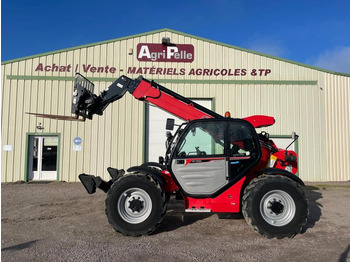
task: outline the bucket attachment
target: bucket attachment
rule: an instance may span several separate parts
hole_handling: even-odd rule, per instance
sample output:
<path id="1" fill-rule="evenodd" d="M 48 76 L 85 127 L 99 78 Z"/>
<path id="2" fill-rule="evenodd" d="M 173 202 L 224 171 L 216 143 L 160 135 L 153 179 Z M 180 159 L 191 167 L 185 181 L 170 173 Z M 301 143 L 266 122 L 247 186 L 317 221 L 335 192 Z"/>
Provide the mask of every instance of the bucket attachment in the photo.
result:
<path id="1" fill-rule="evenodd" d="M 125 174 L 125 173 L 124 169 L 119 170 L 111 167 L 108 167 L 107 170 L 111 177 L 113 182 L 115 181 Z"/>
<path id="2" fill-rule="evenodd" d="M 107 193 L 111 186 L 113 182 L 111 180 L 107 182 L 102 179 L 102 178 L 98 176 L 96 177 L 92 175 L 82 174 L 81 175 L 80 173 L 79 178 L 85 188 L 89 194 L 92 194 L 96 192 L 96 188 L 98 188 Z"/>
<path id="3" fill-rule="evenodd" d="M 97 176 L 89 175 L 83 173 L 78 176 L 83 185 L 89 194 L 92 194 L 96 192 L 96 188 L 100 189 L 106 193 L 108 192 L 112 184 L 118 179 L 125 174 L 125 170 L 121 169 L 120 170 L 110 167 L 106 169 L 112 178 L 108 182 L 104 181 L 101 177 Z"/>

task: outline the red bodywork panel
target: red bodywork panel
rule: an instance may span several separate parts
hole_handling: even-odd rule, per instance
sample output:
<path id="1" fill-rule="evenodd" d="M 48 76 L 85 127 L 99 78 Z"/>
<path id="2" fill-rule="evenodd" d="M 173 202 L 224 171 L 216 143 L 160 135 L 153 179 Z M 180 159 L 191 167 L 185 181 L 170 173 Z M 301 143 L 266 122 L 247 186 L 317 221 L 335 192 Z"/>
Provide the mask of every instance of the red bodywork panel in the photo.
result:
<path id="1" fill-rule="evenodd" d="M 199 110 L 192 105 L 194 104 L 188 104 L 181 101 L 175 98 L 170 95 L 165 93 L 154 87 L 149 83 L 143 80 L 141 82 L 135 90 L 132 95 L 137 99 L 141 100 L 145 100 L 163 109 L 168 112 L 181 118 L 187 121 L 190 120 L 200 119 L 207 118 L 211 118 L 213 117 Z"/>
<path id="2" fill-rule="evenodd" d="M 215 198 L 195 198 L 184 196 L 185 200 L 185 208 L 191 210 L 209 209 L 213 212 L 240 212 L 240 202 L 241 192 L 243 185 L 248 183 L 255 177 L 254 172 L 265 168 L 270 159 L 270 151 L 262 147 L 262 156 L 260 162 L 240 180 L 228 189 Z M 142 79 L 132 94 L 137 100 L 147 101 L 168 112 L 186 121 L 214 117 L 208 112 L 206 113 L 195 107 L 193 103 L 188 103 L 169 94 L 160 90 L 149 82 Z M 243 119 L 251 123 L 255 128 L 271 126 L 275 123 L 275 119 L 273 117 L 261 115 L 255 115 L 244 118 Z M 162 175 L 166 182 L 163 188 L 166 192 L 170 193 L 179 189 L 168 171 L 162 171 Z M 279 167 L 280 163 L 276 163 L 276 168 L 285 169 L 285 167 Z M 280 160 L 282 156 L 279 153 L 279 152 L 275 154 Z M 187 164 L 195 159 L 189 159 L 186 164 Z"/>
<path id="3" fill-rule="evenodd" d="M 236 213 L 240 211 L 240 197 L 241 189 L 246 177 L 244 177 L 236 183 L 218 196 L 214 198 L 205 198 L 201 199 L 188 197 L 185 196 L 185 209 L 191 209 L 196 210 L 205 209 L 209 209 L 213 212 L 227 212 Z"/>
<path id="4" fill-rule="evenodd" d="M 280 151 L 273 154 L 272 155 L 277 157 L 277 160 L 274 166 L 274 168 L 282 169 L 286 169 L 289 165 L 291 168 L 292 169 L 288 171 L 290 171 L 294 174 L 296 174 L 298 172 L 297 161 L 290 162 L 286 162 L 284 163 L 280 161 L 279 160 L 285 161 L 285 155 L 286 157 L 285 150 L 280 150 Z M 297 154 L 293 151 L 287 151 L 287 155 L 293 155 L 297 160 Z"/>
<path id="5" fill-rule="evenodd" d="M 172 178 L 170 172 L 166 170 L 165 170 L 161 172 L 162 176 L 165 180 L 165 185 L 163 186 L 163 190 L 168 193 L 171 193 L 179 189 L 178 187 Z"/>
<path id="6" fill-rule="evenodd" d="M 273 125 L 275 123 L 275 119 L 273 117 L 262 115 L 253 115 L 255 116 L 251 116 L 244 118 L 243 119 L 251 123 L 255 128 L 266 127 Z"/>
<path id="7" fill-rule="evenodd" d="M 241 191 L 243 184 L 247 177 L 244 177 L 236 183 L 218 196 L 214 198 L 195 198 L 184 196 L 185 204 L 185 209 L 195 209 L 193 210 L 202 209 L 209 209 L 213 212 L 233 212 L 235 213 L 240 211 L 240 197 Z M 161 172 L 162 175 L 166 182 L 163 187 L 164 191 L 170 193 L 175 191 L 179 189 L 178 187 L 172 178 L 169 172 L 165 170 Z"/>
<path id="8" fill-rule="evenodd" d="M 166 93 L 161 91 L 155 87 L 150 83 L 144 80 L 142 80 L 135 90 L 132 95 L 139 100 L 144 100 L 149 102 L 161 108 L 166 111 L 183 119 L 187 121 L 206 118 L 213 118 L 213 116 L 207 114 L 196 108 L 191 104 L 186 103 Z M 256 128 L 270 126 L 274 124 L 275 120 L 273 117 L 261 115 L 253 115 L 255 116 L 250 116 L 243 119 L 249 122 Z"/>

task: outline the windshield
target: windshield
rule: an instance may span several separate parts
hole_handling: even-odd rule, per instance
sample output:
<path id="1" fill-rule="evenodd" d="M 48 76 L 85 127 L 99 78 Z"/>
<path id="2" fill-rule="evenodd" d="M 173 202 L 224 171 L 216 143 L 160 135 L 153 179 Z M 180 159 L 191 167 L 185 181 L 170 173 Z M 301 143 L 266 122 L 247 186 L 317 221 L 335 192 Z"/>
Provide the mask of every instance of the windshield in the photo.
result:
<path id="1" fill-rule="evenodd" d="M 170 154 L 172 153 L 174 149 L 176 144 L 177 144 L 178 140 L 187 124 L 188 123 L 184 123 L 180 125 L 175 134 L 170 142 L 166 152 L 166 154 Z"/>

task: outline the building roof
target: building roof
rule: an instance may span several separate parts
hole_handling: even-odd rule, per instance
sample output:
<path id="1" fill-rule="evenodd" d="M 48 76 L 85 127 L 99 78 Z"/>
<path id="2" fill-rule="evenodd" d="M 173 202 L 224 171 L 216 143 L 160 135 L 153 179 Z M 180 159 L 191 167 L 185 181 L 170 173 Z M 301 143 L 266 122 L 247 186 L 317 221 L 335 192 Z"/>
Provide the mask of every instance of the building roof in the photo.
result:
<path id="1" fill-rule="evenodd" d="M 304 67 L 331 74 L 343 76 L 350 77 L 350 74 L 343 73 L 332 71 L 306 64 L 274 56 L 262 53 L 247 49 L 223 43 L 193 35 L 166 28 L 162 29 L 147 32 L 128 36 L 109 40 L 101 41 L 84 45 L 77 46 L 38 54 L 24 57 L 10 60 L 2 62 L 2 65 L 15 62 L 21 61 L 38 57 L 60 53 L 83 48 L 91 47 L 97 45 L 105 44 L 118 41 L 131 39 L 133 38 L 164 32 L 169 32 L 200 40 L 219 45 L 231 48 L 249 53 L 258 55 L 269 58 L 297 65 Z"/>

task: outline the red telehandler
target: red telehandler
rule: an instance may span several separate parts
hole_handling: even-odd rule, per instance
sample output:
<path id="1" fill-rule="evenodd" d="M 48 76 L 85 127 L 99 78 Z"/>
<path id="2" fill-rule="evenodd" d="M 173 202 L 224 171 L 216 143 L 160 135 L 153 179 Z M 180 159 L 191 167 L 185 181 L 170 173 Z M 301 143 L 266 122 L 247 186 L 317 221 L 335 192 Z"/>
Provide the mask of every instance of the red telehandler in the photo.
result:
<path id="1" fill-rule="evenodd" d="M 106 212 L 109 222 L 115 230 L 125 235 L 138 236 L 151 234 L 161 222 L 166 212 L 167 202 L 171 194 L 182 195 L 186 212 L 243 213 L 247 222 L 255 231 L 268 238 L 293 237 L 301 231 L 307 220 L 308 206 L 302 187 L 304 182 L 297 176 L 297 157 L 296 152 L 278 148 L 266 132 L 257 133 L 255 128 L 273 125 L 275 121 L 273 117 L 257 115 L 241 119 L 232 118 L 228 116 L 224 117 L 152 81 L 148 81 L 141 76 L 133 80 L 123 75 L 98 95 L 94 95 L 94 84 L 80 74 L 76 74 L 73 93 L 72 112 L 77 119 L 91 119 L 94 114 L 101 115 L 109 104 L 123 97 L 127 91 L 137 99 L 154 105 L 184 120 L 175 133 L 167 132 L 166 149 L 165 157 L 160 157 L 158 162 L 148 162 L 138 166 L 131 167 L 126 171 L 110 167 L 107 170 L 111 177 L 110 181 L 105 181 L 100 177 L 80 173 L 79 178 L 89 194 L 95 193 L 97 187 L 107 193 L 106 204 Z M 174 120 L 168 118 L 167 129 L 173 130 Z M 294 141 L 299 137 L 294 134 Z"/>

